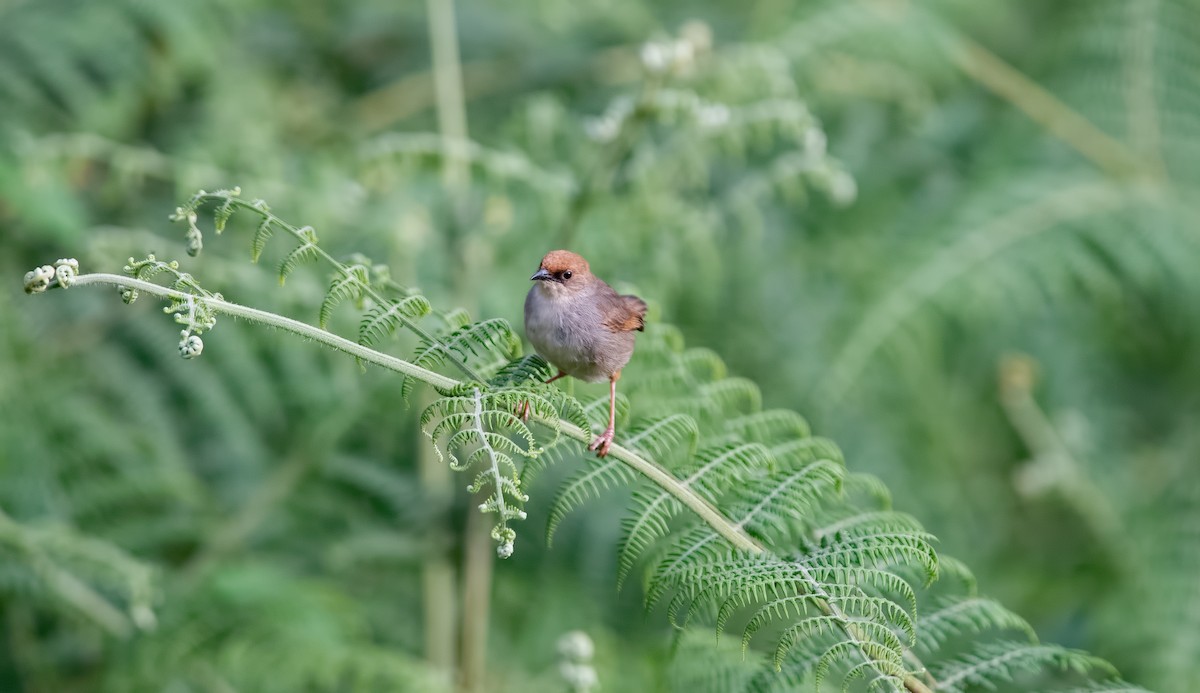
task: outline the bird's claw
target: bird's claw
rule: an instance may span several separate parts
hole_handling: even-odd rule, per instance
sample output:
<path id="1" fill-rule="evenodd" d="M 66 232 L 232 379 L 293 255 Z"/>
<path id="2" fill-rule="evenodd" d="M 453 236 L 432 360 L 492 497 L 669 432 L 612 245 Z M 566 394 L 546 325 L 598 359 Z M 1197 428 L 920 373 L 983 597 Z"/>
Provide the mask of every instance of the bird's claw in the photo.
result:
<path id="1" fill-rule="evenodd" d="M 514 412 L 522 421 L 527 422 L 531 415 L 532 408 L 529 401 L 525 400 L 518 404 Z"/>
<path id="2" fill-rule="evenodd" d="M 608 453 L 614 438 L 615 432 L 613 427 L 609 427 L 588 446 L 588 451 L 595 451 L 598 457 L 604 458 Z"/>

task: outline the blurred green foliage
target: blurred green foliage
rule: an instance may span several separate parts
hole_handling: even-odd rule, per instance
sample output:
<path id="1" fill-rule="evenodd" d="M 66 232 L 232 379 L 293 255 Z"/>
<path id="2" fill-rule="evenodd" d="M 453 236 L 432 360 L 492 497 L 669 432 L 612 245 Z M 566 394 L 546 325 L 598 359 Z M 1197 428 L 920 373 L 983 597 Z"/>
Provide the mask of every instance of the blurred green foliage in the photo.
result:
<path id="1" fill-rule="evenodd" d="M 186 257 L 183 235 L 165 216 L 196 190 L 236 185 L 314 229 L 335 255 L 363 252 L 441 305 L 518 323 L 528 276 L 545 250 L 567 244 L 590 259 L 598 274 L 647 296 L 653 311 L 761 386 L 766 405 L 795 408 L 843 447 L 849 468 L 882 477 L 898 509 L 913 515 L 1046 640 L 1089 650 L 1113 662 L 1127 679 L 1159 691 L 1192 691 L 1200 680 L 1200 440 L 1193 423 L 1200 406 L 1200 4 L 1192 0 L 778 2 L 464 1 L 456 6 L 471 150 L 450 154 L 440 144 L 425 4 L 377 2 L 0 0 L 0 277 L 0 559 L 0 690 L 283 690 L 432 689 L 434 675 L 422 662 L 421 565 L 435 555 L 457 562 L 469 499 L 423 493 L 414 462 L 425 443 L 397 379 L 363 376 L 352 361 L 226 319 L 195 362 L 178 360 L 174 330 L 140 303 L 131 308 L 97 291 L 25 300 L 16 281 L 31 266 L 72 255 L 89 271 L 116 271 L 128 256 Z M 671 658 L 662 619 L 642 617 L 636 585 L 615 591 L 622 494 L 606 495 L 561 523 L 552 552 L 535 540 L 564 465 L 555 466 L 533 490 L 518 558 L 497 568 L 490 632 L 489 690 L 562 691 L 555 641 L 573 628 L 590 633 L 604 690 L 647 690 L 694 685 Z M 247 263 L 252 227 L 238 221 L 186 268 L 232 300 L 315 320 L 326 271 L 297 271 L 281 291 L 272 272 Z M 683 36 L 697 50 L 678 66 L 642 46 Z M 443 185 L 446 159 L 469 160 L 469 180 L 461 190 Z M 330 327 L 351 334 L 356 318 L 344 310 Z M 673 118 L 640 118 L 648 98 Z M 646 79 L 644 65 L 669 64 Z"/>

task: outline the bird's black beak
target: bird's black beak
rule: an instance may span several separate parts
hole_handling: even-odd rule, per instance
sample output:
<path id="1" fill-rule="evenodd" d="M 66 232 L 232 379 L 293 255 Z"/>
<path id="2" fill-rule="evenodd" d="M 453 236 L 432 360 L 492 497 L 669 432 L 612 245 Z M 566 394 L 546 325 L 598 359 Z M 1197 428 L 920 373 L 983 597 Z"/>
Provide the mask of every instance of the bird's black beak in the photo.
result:
<path id="1" fill-rule="evenodd" d="M 553 275 L 544 268 L 540 268 L 530 279 L 533 281 L 544 281 L 552 279 Z"/>

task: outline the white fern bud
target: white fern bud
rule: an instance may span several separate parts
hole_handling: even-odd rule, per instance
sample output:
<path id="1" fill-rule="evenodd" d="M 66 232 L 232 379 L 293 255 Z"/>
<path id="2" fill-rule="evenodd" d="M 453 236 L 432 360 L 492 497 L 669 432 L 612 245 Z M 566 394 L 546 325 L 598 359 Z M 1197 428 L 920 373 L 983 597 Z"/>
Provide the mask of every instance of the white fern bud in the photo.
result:
<path id="1" fill-rule="evenodd" d="M 639 55 L 642 64 L 646 71 L 652 74 L 660 74 L 665 72 L 670 62 L 670 53 L 664 45 L 658 42 L 650 42 L 644 43 L 640 50 Z"/>
<path id="2" fill-rule="evenodd" d="M 597 672 L 590 664 L 576 664 L 568 662 L 560 663 L 560 674 L 570 687 L 574 693 L 588 693 L 599 685 Z"/>
<path id="3" fill-rule="evenodd" d="M 203 341 L 198 335 L 192 334 L 185 330 L 181 334 L 181 340 L 179 344 L 180 355 L 185 359 L 191 359 L 200 355 L 203 350 Z"/>
<path id="4" fill-rule="evenodd" d="M 590 663 L 594 654 L 594 643 L 585 632 L 576 630 L 566 633 L 558 639 L 557 648 L 562 660 L 559 666 L 559 673 L 575 693 L 588 693 L 599 686 L 598 676 L 596 671 Z"/>
<path id="5" fill-rule="evenodd" d="M 62 288 L 67 288 L 70 286 L 78 272 L 79 264 L 77 260 L 73 258 L 65 258 L 56 261 L 55 278 Z"/>
<path id="6" fill-rule="evenodd" d="M 594 644 L 590 637 L 584 631 L 577 630 L 567 632 L 558 639 L 557 646 L 559 654 L 568 659 L 578 662 L 586 662 L 591 660 L 594 655 Z"/>
<path id="7" fill-rule="evenodd" d="M 55 277 L 55 268 L 49 265 L 44 265 L 27 272 L 24 276 L 24 291 L 29 294 L 45 292 Z"/>

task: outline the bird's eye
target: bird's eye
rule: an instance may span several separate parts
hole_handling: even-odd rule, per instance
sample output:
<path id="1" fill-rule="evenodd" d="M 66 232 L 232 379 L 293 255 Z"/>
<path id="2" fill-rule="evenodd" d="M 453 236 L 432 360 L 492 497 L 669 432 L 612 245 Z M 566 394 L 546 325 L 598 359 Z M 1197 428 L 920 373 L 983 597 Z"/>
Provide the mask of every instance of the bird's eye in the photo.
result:
<path id="1" fill-rule="evenodd" d="M 562 278 L 565 280 L 569 279 L 573 276 L 573 272 L 571 270 L 567 270 L 562 273 Z"/>

